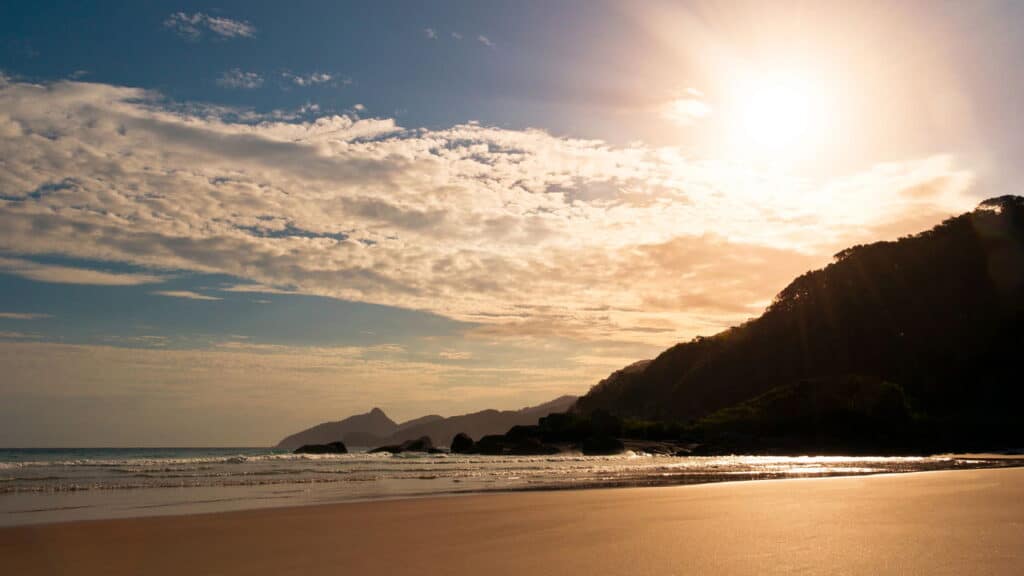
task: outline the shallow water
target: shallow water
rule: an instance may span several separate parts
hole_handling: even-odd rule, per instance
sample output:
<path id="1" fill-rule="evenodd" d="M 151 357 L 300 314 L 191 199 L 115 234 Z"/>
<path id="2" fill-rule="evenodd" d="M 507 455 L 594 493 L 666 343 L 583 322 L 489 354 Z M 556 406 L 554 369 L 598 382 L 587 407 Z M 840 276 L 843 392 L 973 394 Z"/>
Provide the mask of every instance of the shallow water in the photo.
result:
<path id="1" fill-rule="evenodd" d="M 266 449 L 235 448 L 133 449 L 30 449 L 0 450 L 0 525 L 148 515 L 175 514 L 372 499 L 494 491 L 687 484 L 722 481 L 870 474 L 1017 465 L 1018 461 L 947 456 L 939 457 L 767 457 L 763 456 L 673 457 L 631 453 L 614 456 L 555 455 L 514 457 L 406 454 L 297 455 Z"/>

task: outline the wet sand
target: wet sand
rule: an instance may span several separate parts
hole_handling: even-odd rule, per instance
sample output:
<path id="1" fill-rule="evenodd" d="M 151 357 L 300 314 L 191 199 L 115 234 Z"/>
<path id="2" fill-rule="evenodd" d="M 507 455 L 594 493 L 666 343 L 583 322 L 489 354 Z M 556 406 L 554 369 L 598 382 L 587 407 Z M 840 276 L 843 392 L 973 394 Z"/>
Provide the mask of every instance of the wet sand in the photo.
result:
<path id="1" fill-rule="evenodd" d="M 0 570 L 5 574 L 170 574 L 413 574 L 417 575 L 718 574 L 1024 574 L 1024 468 L 1007 469 L 948 471 L 862 477 L 746 482 L 674 487 L 498 494 L 253 510 L 203 515 L 107 520 L 0 528 Z"/>

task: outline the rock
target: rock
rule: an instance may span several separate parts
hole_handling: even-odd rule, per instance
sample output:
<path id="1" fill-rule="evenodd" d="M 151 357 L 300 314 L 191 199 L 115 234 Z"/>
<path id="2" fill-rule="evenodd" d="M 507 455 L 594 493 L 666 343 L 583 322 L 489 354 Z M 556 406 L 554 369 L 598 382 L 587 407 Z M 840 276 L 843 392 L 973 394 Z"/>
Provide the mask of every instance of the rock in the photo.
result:
<path id="1" fill-rule="evenodd" d="M 466 434 L 460 432 L 454 436 L 450 444 L 450 449 L 451 453 L 465 454 L 473 451 L 474 445 L 474 440 Z"/>
<path id="2" fill-rule="evenodd" d="M 549 455 L 561 452 L 557 447 L 545 444 L 539 438 L 524 438 L 513 443 L 507 446 L 507 453 L 513 455 Z"/>
<path id="3" fill-rule="evenodd" d="M 428 452 L 434 448 L 431 438 L 428 436 L 422 436 L 422 437 L 404 442 L 400 446 L 402 451 Z"/>
<path id="4" fill-rule="evenodd" d="M 484 455 L 548 455 L 560 452 L 559 448 L 545 444 L 538 438 L 534 437 L 515 435 L 511 438 L 507 435 L 488 435 L 480 439 L 474 446 L 474 452 Z"/>
<path id="5" fill-rule="evenodd" d="M 434 453 L 435 448 L 429 436 L 423 436 L 413 440 L 409 440 L 397 445 L 382 446 L 371 450 L 370 453 L 388 452 L 392 454 L 406 452 L 429 452 Z"/>
<path id="6" fill-rule="evenodd" d="M 580 448 L 584 455 L 609 455 L 618 454 L 624 451 L 625 447 L 622 441 L 617 438 L 610 436 L 592 436 L 583 441 Z"/>
<path id="7" fill-rule="evenodd" d="M 344 454 L 349 453 L 344 443 L 339 441 L 323 444 L 309 444 L 303 445 L 293 451 L 294 454 Z"/>
<path id="8" fill-rule="evenodd" d="M 505 439 L 504 435 L 486 435 L 476 442 L 474 449 L 475 452 L 483 455 L 499 455 L 504 453 Z"/>
<path id="9" fill-rule="evenodd" d="M 504 436 L 507 440 L 516 441 L 520 441 L 533 438 L 539 438 L 541 434 L 540 426 L 535 425 L 516 425 L 509 429 Z"/>

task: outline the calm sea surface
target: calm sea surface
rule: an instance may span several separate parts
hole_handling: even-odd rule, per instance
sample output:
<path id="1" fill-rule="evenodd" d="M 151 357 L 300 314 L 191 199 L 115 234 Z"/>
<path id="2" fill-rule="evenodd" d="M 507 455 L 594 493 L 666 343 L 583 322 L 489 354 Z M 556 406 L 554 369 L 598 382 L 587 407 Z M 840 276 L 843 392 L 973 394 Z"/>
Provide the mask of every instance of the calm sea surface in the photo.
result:
<path id="1" fill-rule="evenodd" d="M 200 448 L 112 449 L 0 449 L 0 525 L 136 516 L 207 512 L 264 507 L 478 492 L 593 487 L 671 485 L 722 481 L 869 474 L 1020 465 L 1021 461 L 957 457 L 779 457 L 743 456 L 683 458 L 630 453 L 617 456 L 591 456 L 573 455 L 500 457 L 495 456 L 354 454 L 325 456 L 297 455 L 266 449 L 236 448 Z"/>

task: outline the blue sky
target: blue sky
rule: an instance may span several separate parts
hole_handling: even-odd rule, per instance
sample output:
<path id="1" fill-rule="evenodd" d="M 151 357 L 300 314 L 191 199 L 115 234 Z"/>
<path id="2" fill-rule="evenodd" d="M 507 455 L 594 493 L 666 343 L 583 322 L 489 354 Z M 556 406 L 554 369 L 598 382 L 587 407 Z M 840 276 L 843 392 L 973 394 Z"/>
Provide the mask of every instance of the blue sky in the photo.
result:
<path id="1" fill-rule="evenodd" d="M 17 3 L 5 7 L 3 38 L 8 47 L 0 62 L 6 71 L 39 78 L 67 77 L 81 70 L 90 81 L 152 88 L 175 100 L 209 102 L 267 110 L 298 107 L 313 101 L 326 110 L 344 111 L 362 103 L 371 115 L 396 116 L 410 126 L 442 127 L 475 119 L 515 127 L 547 124 L 543 115 L 531 119 L 516 111 L 506 111 L 503 101 L 517 102 L 517 107 L 541 107 L 545 101 L 569 99 L 564 71 L 567 64 L 591 65 L 569 51 L 591 35 L 614 33 L 614 27 L 601 20 L 597 3 L 581 2 L 516 4 L 495 2 L 423 3 L 348 3 L 296 2 L 283 9 L 270 4 L 235 2 L 217 4 L 112 2 L 103 4 L 55 3 L 48 9 Z M 163 24 L 175 12 L 225 18 L 252 24 L 252 35 L 227 37 L 200 26 L 196 37 Z M 264 90 L 222 90 L 216 82 L 224 72 L 236 68 L 261 76 Z M 307 76 L 315 73 L 330 74 L 333 80 L 301 89 L 282 74 Z M 427 30 L 437 37 L 431 42 Z"/>
<path id="2" fill-rule="evenodd" d="M 137 444 L 268 444 L 299 427 L 380 406 L 397 418 L 534 404 L 564 393 L 580 394 L 611 371 L 695 335 L 710 334 L 757 315 L 787 281 L 847 246 L 920 231 L 988 197 L 1015 192 L 1024 127 L 1016 96 L 1024 85 L 1020 4 L 939 2 L 862 3 L 568 2 L 289 2 L 102 2 L 6 3 L 0 7 L 0 366 L 0 445 Z"/>

